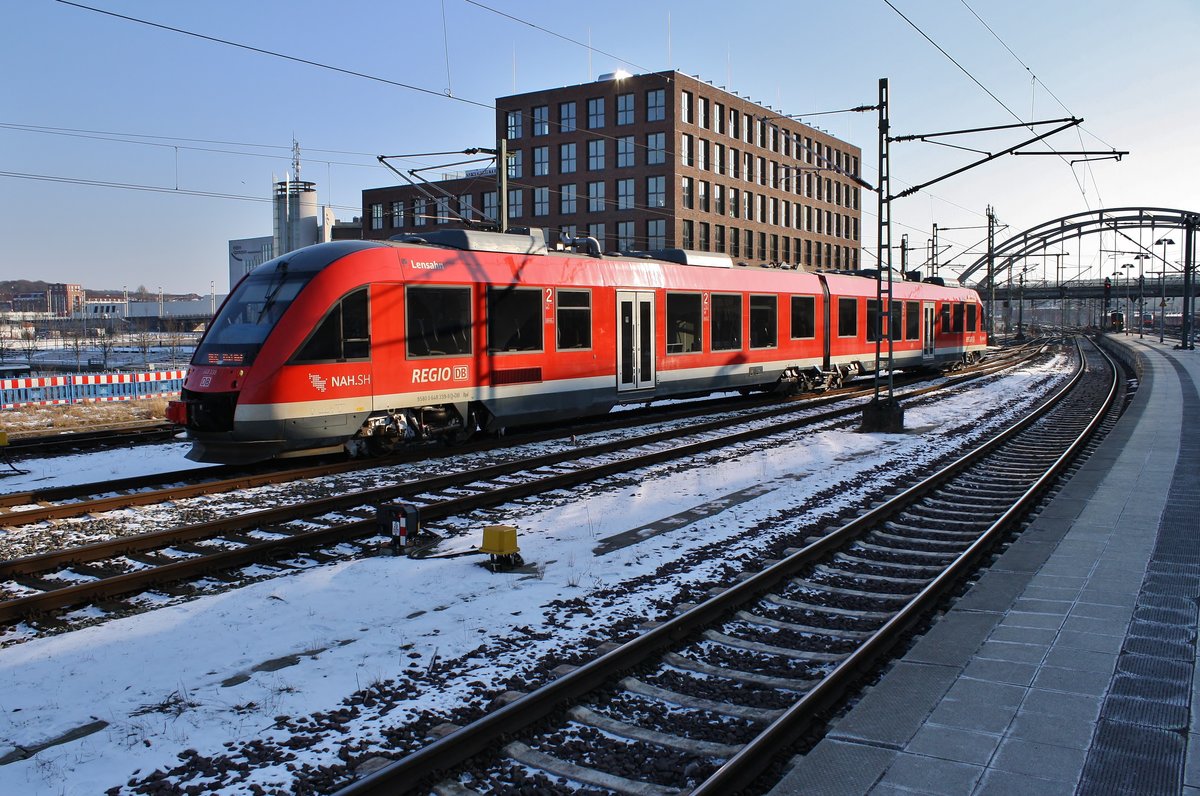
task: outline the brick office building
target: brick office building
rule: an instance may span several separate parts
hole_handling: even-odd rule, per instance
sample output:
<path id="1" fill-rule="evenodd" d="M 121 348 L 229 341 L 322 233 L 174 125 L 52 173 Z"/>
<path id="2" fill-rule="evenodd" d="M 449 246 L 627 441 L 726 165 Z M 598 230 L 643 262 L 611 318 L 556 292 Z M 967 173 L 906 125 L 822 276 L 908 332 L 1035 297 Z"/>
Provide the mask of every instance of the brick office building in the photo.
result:
<path id="1" fill-rule="evenodd" d="M 606 252 L 678 247 L 729 254 L 736 262 L 801 264 L 815 269 L 844 270 L 859 268 L 861 188 L 858 183 L 861 149 L 748 100 L 681 73 L 671 71 L 633 76 L 611 75 L 592 83 L 503 97 L 496 101 L 496 139 L 505 138 L 508 154 L 508 226 L 556 228 L 568 236 L 594 236 Z M 376 239 L 462 224 L 454 210 L 477 222 L 494 222 L 501 214 L 495 171 L 483 171 L 435 184 L 451 196 L 431 199 L 410 185 L 364 190 L 363 238 Z"/>

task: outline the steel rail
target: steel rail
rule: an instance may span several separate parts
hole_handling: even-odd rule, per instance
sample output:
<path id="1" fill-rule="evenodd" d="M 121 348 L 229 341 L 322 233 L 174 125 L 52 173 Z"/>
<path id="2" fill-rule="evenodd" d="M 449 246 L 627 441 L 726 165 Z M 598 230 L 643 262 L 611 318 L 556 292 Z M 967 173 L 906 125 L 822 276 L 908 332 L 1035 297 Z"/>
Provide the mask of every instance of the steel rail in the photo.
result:
<path id="1" fill-rule="evenodd" d="M 650 629 L 638 637 L 606 653 L 558 679 L 503 706 L 453 733 L 342 788 L 335 796 L 387 796 L 406 791 L 438 773 L 460 766 L 473 756 L 496 748 L 496 738 L 516 733 L 644 662 L 648 657 L 663 652 L 702 628 L 729 615 L 734 608 L 760 597 L 797 572 L 928 493 L 1017 436 L 1059 404 L 1081 381 L 1086 364 L 1081 352 L 1080 365 L 1070 381 L 1027 416 L 917 484 L 828 535 L 723 592 Z M 738 766 L 748 765 L 743 755 Z"/>
<path id="2" fill-rule="evenodd" d="M 784 748 L 797 740 L 808 728 L 819 713 L 840 701 L 850 686 L 857 680 L 939 601 L 961 581 L 963 577 L 1026 512 L 1031 509 L 1092 436 L 1108 412 L 1118 393 L 1120 371 L 1106 351 L 1095 347 L 1108 362 L 1112 373 L 1107 395 L 1100 409 L 1070 445 L 999 519 L 985 530 L 976 541 L 857 649 L 783 714 L 691 792 L 696 796 L 713 796 L 730 793 L 748 786 L 769 764 L 772 751 Z"/>

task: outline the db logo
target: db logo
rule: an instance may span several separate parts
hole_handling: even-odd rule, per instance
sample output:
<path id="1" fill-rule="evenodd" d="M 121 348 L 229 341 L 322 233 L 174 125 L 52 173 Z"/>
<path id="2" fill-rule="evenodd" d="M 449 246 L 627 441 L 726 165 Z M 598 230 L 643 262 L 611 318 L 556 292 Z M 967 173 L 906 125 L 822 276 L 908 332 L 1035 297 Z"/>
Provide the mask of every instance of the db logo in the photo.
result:
<path id="1" fill-rule="evenodd" d="M 453 370 L 453 379 L 456 381 L 467 381 L 469 377 L 468 366 L 455 366 Z"/>

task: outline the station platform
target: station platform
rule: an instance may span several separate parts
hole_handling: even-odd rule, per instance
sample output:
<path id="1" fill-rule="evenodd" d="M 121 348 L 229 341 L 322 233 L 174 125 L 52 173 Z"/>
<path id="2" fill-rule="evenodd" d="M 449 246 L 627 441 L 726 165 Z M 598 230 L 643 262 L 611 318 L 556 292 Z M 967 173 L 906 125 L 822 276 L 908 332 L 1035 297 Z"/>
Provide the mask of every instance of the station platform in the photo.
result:
<path id="1" fill-rule="evenodd" d="M 868 794 L 1200 794 L 1200 689 L 1196 669 L 1197 603 L 1200 587 L 1200 354 L 1132 334 L 1111 334 L 1107 338 L 1139 365 L 1140 388 L 1109 436 L 987 572 L 863 696 L 813 749 L 796 759 L 771 794 L 830 796 Z"/>

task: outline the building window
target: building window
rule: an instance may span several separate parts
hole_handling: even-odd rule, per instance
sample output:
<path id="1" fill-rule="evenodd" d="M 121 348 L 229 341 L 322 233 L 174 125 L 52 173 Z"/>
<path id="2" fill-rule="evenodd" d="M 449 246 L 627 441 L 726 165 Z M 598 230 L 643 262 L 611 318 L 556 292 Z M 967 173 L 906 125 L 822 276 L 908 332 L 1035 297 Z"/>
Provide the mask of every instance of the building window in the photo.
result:
<path id="1" fill-rule="evenodd" d="M 507 111 L 507 138 L 510 140 L 522 137 L 522 115 L 519 110 Z"/>
<path id="2" fill-rule="evenodd" d="M 739 150 L 731 147 L 728 151 L 728 166 L 729 174 L 732 178 L 736 179 L 740 178 L 741 171 L 740 170 L 741 155 Z"/>
<path id="3" fill-rule="evenodd" d="M 560 234 L 563 238 L 574 240 L 577 236 L 577 230 L 576 225 L 563 225 L 559 227 Z"/>
<path id="4" fill-rule="evenodd" d="M 701 251 L 710 251 L 710 224 L 706 222 L 699 222 L 699 237 L 698 244 Z"/>
<path id="5" fill-rule="evenodd" d="M 617 247 L 619 251 L 632 251 L 636 249 L 635 236 L 635 224 L 631 221 L 617 222 Z"/>
<path id="6" fill-rule="evenodd" d="M 712 295 L 711 346 L 712 351 L 725 350 L 737 350 L 741 348 L 742 318 L 742 295 Z"/>
<path id="7" fill-rule="evenodd" d="M 721 174 L 725 174 L 725 151 L 726 149 L 724 145 L 714 143 L 713 148 L 713 156 L 712 169 L 714 173 Z"/>
<path id="8" fill-rule="evenodd" d="M 739 206 L 740 192 L 737 188 L 729 188 L 729 217 L 736 218 L 740 217 L 740 210 Z"/>
<path id="9" fill-rule="evenodd" d="M 746 220 L 754 220 L 754 197 L 752 193 L 747 190 L 744 194 L 745 201 L 744 208 L 745 216 Z"/>
<path id="10" fill-rule="evenodd" d="M 659 132 L 646 135 L 646 161 L 647 165 L 660 165 L 665 163 L 665 133 Z"/>
<path id="11" fill-rule="evenodd" d="M 485 219 L 494 222 L 499 221 L 499 205 L 498 192 L 494 191 L 490 191 L 483 194 L 483 212 Z"/>
<path id="12" fill-rule="evenodd" d="M 557 290 L 556 318 L 557 349 L 561 350 L 568 349 L 587 349 L 591 347 L 591 321 L 590 292 L 586 290 L 561 290 Z"/>
<path id="13" fill-rule="evenodd" d="M 521 149 L 508 153 L 508 178 L 521 178 L 523 175 L 523 157 Z"/>
<path id="14" fill-rule="evenodd" d="M 549 187 L 542 186 L 533 188 L 534 203 L 533 204 L 533 216 L 547 216 L 549 213 Z"/>
<path id="15" fill-rule="evenodd" d="M 371 205 L 371 229 L 375 230 L 379 230 L 383 229 L 383 203 L 376 203 Z"/>
<path id="16" fill-rule="evenodd" d="M 466 221 L 473 220 L 474 213 L 470 194 L 458 196 L 459 206 L 459 214 L 462 219 Z"/>
<path id="17" fill-rule="evenodd" d="M 697 102 L 697 106 L 698 116 L 697 123 L 699 127 L 707 129 L 709 126 L 709 103 L 707 98 L 700 97 Z"/>
<path id="18" fill-rule="evenodd" d="M 587 183 L 588 197 L 588 212 L 603 212 L 605 208 L 605 183 L 601 181 Z"/>
<path id="19" fill-rule="evenodd" d="M 391 203 L 391 228 L 402 228 L 404 221 L 404 205 L 403 201 L 395 201 Z"/>
<path id="20" fill-rule="evenodd" d="M 688 134 L 681 134 L 681 147 L 680 151 L 681 165 L 688 166 L 694 166 L 694 137 Z"/>
<path id="21" fill-rule="evenodd" d="M 753 231 L 749 229 L 745 229 L 744 242 L 745 246 L 744 253 L 745 258 L 749 260 L 754 258 L 754 242 Z"/>
<path id="22" fill-rule="evenodd" d="M 703 180 L 697 181 L 697 187 L 698 209 L 702 212 L 709 213 L 709 183 Z"/>
<path id="23" fill-rule="evenodd" d="M 605 123 L 604 116 L 604 98 L 593 98 L 588 100 L 588 125 L 589 129 L 595 129 L 604 127 Z"/>
<path id="24" fill-rule="evenodd" d="M 728 135 L 734 139 L 740 139 L 740 128 L 739 121 L 741 117 L 739 112 L 735 109 L 730 109 L 729 114 Z"/>
<path id="25" fill-rule="evenodd" d="M 668 293 L 666 297 L 666 346 L 666 354 L 697 353 L 701 351 L 702 317 L 702 298 L 701 294 L 683 293 Z"/>
<path id="26" fill-rule="evenodd" d="M 577 129 L 577 120 L 576 103 L 573 101 L 559 104 L 559 118 L 560 130 L 565 133 L 572 132 Z"/>
<path id="27" fill-rule="evenodd" d="M 647 233 L 647 248 L 651 250 L 666 248 L 666 222 L 662 219 L 648 220 L 646 225 Z"/>
<path id="28" fill-rule="evenodd" d="M 654 176 L 646 178 L 647 192 L 647 206 L 651 208 L 666 207 L 665 196 L 665 176 Z"/>
<path id="29" fill-rule="evenodd" d="M 635 165 L 634 149 L 635 150 L 634 136 L 625 136 L 617 139 L 617 168 L 631 167 Z"/>
<path id="30" fill-rule="evenodd" d="M 617 210 L 630 210 L 634 208 L 635 198 L 635 180 L 631 178 L 617 180 Z M 629 235 L 632 236 L 632 230 Z"/>
<path id="31" fill-rule="evenodd" d="M 439 197 L 436 201 L 436 220 L 438 224 L 445 224 L 449 222 L 450 218 L 450 197 Z"/>
<path id="32" fill-rule="evenodd" d="M 605 237 L 605 225 L 602 223 L 593 223 L 588 225 L 588 235 L 596 239 L 599 244 L 602 251 L 607 249 Z"/>
<path id="33" fill-rule="evenodd" d="M 725 241 L 726 227 L 723 225 L 714 225 L 714 251 L 720 253 L 725 253 Z"/>
<path id="34" fill-rule="evenodd" d="M 545 146 L 542 146 L 533 148 L 533 176 L 545 176 L 549 174 L 549 147 Z"/>
<path id="35" fill-rule="evenodd" d="M 560 213 L 565 215 L 568 214 L 573 214 L 577 212 L 577 187 L 574 183 L 560 186 Z"/>
<path id="36" fill-rule="evenodd" d="M 628 125 L 634 123 L 634 94 L 630 93 L 617 96 L 616 125 Z"/>
<path id="37" fill-rule="evenodd" d="M 725 125 L 725 107 L 720 103 L 713 103 L 713 125 L 712 127 L 713 131 L 719 134 L 723 134 Z"/>
<path id="38" fill-rule="evenodd" d="M 505 288 L 487 288 L 487 335 L 489 352 L 524 351 L 542 351 L 542 289 Z"/>
<path id="39" fill-rule="evenodd" d="M 574 173 L 577 169 L 577 145 L 573 143 L 560 144 L 560 174 Z"/>
<path id="40" fill-rule="evenodd" d="M 427 199 L 418 199 L 414 201 L 414 216 L 413 220 L 414 226 L 426 226 L 428 221 L 427 216 Z"/>
<path id="41" fill-rule="evenodd" d="M 694 209 L 694 182 L 693 178 L 687 177 L 682 177 L 682 204 L 685 209 Z"/>
<path id="42" fill-rule="evenodd" d="M 691 220 L 684 220 L 681 225 L 681 247 L 685 249 L 689 249 L 693 248 L 693 235 L 694 225 Z"/>
<path id="43" fill-rule="evenodd" d="M 599 171 L 605 169 L 605 155 L 604 148 L 605 142 L 602 140 L 591 140 L 587 142 L 588 158 L 588 170 L 593 171 Z"/>
<path id="44" fill-rule="evenodd" d="M 698 142 L 696 162 L 696 168 L 703 170 L 707 170 L 708 166 L 709 141 L 701 138 Z"/>
<path id="45" fill-rule="evenodd" d="M 721 216 L 725 215 L 726 210 L 724 188 L 721 184 L 713 184 L 713 212 Z"/>
<path id="46" fill-rule="evenodd" d="M 508 217 L 511 219 L 519 218 L 524 214 L 523 207 L 523 195 L 524 191 L 521 189 L 512 189 L 508 191 Z"/>
<path id="47" fill-rule="evenodd" d="M 549 110 L 547 106 L 537 106 L 533 108 L 533 136 L 544 136 L 549 134 Z"/>
<path id="48" fill-rule="evenodd" d="M 646 122 L 663 121 L 665 118 L 665 91 L 662 89 L 650 90 L 646 92 Z"/>
<path id="49" fill-rule="evenodd" d="M 682 122 L 690 124 L 693 124 L 693 96 L 691 92 L 683 91 L 681 94 L 681 104 L 680 102 Z"/>

